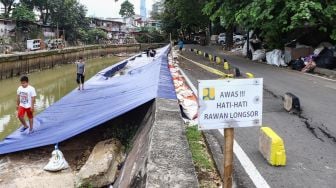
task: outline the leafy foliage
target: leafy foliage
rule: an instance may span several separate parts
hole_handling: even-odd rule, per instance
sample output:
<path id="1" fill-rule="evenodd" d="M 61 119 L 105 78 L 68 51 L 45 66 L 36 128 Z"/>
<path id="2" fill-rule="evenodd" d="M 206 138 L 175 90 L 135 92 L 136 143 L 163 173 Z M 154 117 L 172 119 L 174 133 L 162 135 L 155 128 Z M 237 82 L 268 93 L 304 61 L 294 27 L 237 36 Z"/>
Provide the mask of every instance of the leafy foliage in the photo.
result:
<path id="1" fill-rule="evenodd" d="M 66 32 L 65 36 L 67 41 L 73 42 L 82 37 L 83 37 L 83 31 L 88 30 L 89 21 L 86 17 L 86 13 L 87 11 L 84 5 L 80 4 L 78 0 L 20 0 L 21 4 L 25 4 L 27 8 L 32 10 L 37 9 L 40 13 L 40 18 L 44 24 L 49 24 L 60 29 Z"/>
<path id="2" fill-rule="evenodd" d="M 126 18 L 131 17 L 135 15 L 134 9 L 134 5 L 127 0 L 125 1 L 121 4 L 121 10 L 120 8 L 119 14 L 124 18 Z"/>
<path id="3" fill-rule="evenodd" d="M 107 37 L 107 35 L 103 30 L 99 29 L 91 29 L 87 32 L 88 36 L 88 42 L 91 43 L 97 42 L 97 38 L 98 40 L 102 39 L 106 39 Z"/>
<path id="4" fill-rule="evenodd" d="M 174 38 L 181 34 L 185 36 L 202 30 L 206 29 L 209 23 L 209 19 L 208 16 L 204 15 L 201 10 L 205 4 L 205 0 L 196 0 L 198 1 L 190 0 L 168 0 L 164 2 L 164 10 L 161 16 L 163 30 L 167 33 L 172 33 Z"/>
<path id="5" fill-rule="evenodd" d="M 47 24 L 48 21 L 50 21 L 50 12 L 52 8 L 52 0 L 20 0 L 21 3 L 23 3 L 28 6 L 28 8 L 32 9 L 32 11 L 35 7 L 40 13 L 40 17 L 43 23 L 43 24 Z"/>
<path id="6" fill-rule="evenodd" d="M 270 46 L 270 47 L 277 48 L 282 47 L 291 34 L 298 33 L 297 36 L 292 36 L 292 38 L 296 38 L 304 32 L 308 32 L 314 30 L 318 30 L 323 33 L 328 33 L 331 39 L 336 40 L 336 1 L 304 0 L 290 0 L 286 1 L 272 0 L 249 0 L 243 1 L 223 0 L 217 8 L 218 0 L 211 0 L 206 5 L 203 10 L 206 13 L 213 19 L 219 17 L 221 18 L 225 27 L 238 24 L 244 26 L 245 28 L 259 30 L 261 31 L 261 35 Z"/>
<path id="7" fill-rule="evenodd" d="M 143 30 L 140 34 L 136 36 L 136 40 L 140 43 L 158 43 L 165 42 L 165 40 L 164 36 L 157 31 L 153 30 Z"/>
<path id="8" fill-rule="evenodd" d="M 14 19 L 18 22 L 34 22 L 35 20 L 35 15 L 33 11 L 29 9 L 26 5 L 22 4 L 18 6 L 13 10 L 12 17 Z"/>
<path id="9" fill-rule="evenodd" d="M 88 29 L 89 24 L 89 20 L 86 16 L 86 7 L 78 2 L 77 0 L 52 0 L 50 5 L 52 8 L 51 10 L 50 8 L 51 24 L 65 30 L 66 31 L 66 35 L 65 36 L 67 40 L 72 41 L 76 41 L 78 38 L 79 33 L 80 29 Z"/>

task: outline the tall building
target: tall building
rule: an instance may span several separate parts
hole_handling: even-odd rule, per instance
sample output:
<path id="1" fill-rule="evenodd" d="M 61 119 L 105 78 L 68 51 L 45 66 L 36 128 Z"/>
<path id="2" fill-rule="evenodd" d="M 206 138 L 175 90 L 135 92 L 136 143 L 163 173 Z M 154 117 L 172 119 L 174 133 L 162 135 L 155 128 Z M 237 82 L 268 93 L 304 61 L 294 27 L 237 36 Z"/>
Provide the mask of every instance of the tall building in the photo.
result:
<path id="1" fill-rule="evenodd" d="M 141 18 L 144 20 L 146 20 L 147 16 L 146 4 L 146 0 L 141 0 L 140 11 Z"/>
<path id="2" fill-rule="evenodd" d="M 161 0 L 158 0 L 154 1 L 154 2 L 152 6 L 151 16 L 153 20 L 153 18 L 156 19 L 157 19 L 158 15 L 163 12 L 163 2 L 165 1 Z"/>

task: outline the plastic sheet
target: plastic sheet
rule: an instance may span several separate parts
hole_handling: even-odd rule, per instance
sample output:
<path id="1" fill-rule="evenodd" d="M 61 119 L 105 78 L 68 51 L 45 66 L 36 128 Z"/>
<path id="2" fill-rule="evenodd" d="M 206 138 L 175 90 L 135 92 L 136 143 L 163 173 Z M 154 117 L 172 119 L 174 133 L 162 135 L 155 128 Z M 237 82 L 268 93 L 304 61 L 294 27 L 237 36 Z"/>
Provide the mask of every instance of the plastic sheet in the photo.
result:
<path id="1" fill-rule="evenodd" d="M 266 50 L 264 49 L 259 49 L 261 50 L 257 50 L 253 52 L 252 59 L 254 61 L 260 61 L 265 59 L 266 57 Z"/>
<path id="2" fill-rule="evenodd" d="M 278 66 L 287 66 L 287 65 L 284 60 L 284 56 L 281 50 L 276 49 L 270 52 L 267 52 L 266 55 L 267 64 Z"/>
<path id="3" fill-rule="evenodd" d="M 22 133 L 18 130 L 7 137 L 0 143 L 0 154 L 8 153 L 58 143 L 70 138 L 123 114 L 157 97 L 171 99 L 176 99 L 176 96 L 170 73 L 168 69 L 167 55 L 170 48 L 167 46 L 157 51 L 157 55 L 154 59 L 146 57 L 138 57 L 133 61 L 124 61 L 101 71 L 95 76 L 86 82 L 86 89 L 82 91 L 74 90 L 52 105 L 34 118 L 34 133 L 30 134 Z M 123 75 L 113 77 L 117 71 L 124 71 Z"/>

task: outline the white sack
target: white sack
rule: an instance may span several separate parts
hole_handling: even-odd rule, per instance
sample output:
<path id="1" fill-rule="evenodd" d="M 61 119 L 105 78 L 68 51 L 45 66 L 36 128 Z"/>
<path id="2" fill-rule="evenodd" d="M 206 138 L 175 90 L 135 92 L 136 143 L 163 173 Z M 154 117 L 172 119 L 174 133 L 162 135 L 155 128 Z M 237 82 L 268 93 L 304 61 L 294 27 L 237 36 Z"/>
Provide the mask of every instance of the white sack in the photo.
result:
<path id="1" fill-rule="evenodd" d="M 261 49 L 259 50 L 255 50 L 257 51 L 253 52 L 252 56 L 252 60 L 255 61 L 257 61 L 262 60 L 266 58 L 266 51 L 265 49 Z"/>
<path id="2" fill-rule="evenodd" d="M 284 56 L 281 50 L 276 49 L 270 52 L 267 52 L 266 55 L 267 64 L 274 65 L 279 67 L 280 66 L 287 66 L 287 65 L 284 60 Z"/>
<path id="3" fill-rule="evenodd" d="M 49 171 L 55 172 L 58 171 L 69 168 L 69 166 L 63 155 L 63 154 L 60 150 L 56 149 L 52 152 L 52 156 L 49 160 L 49 162 L 44 168 L 44 170 Z"/>

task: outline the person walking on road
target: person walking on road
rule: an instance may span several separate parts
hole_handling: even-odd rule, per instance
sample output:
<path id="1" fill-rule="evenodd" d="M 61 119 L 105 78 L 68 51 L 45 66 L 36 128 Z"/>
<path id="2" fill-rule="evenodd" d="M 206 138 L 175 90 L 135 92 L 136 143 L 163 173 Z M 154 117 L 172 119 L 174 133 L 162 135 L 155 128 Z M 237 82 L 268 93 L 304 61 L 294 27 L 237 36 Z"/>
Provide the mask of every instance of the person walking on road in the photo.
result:
<path id="1" fill-rule="evenodd" d="M 21 84 L 21 85 L 17 90 L 17 111 L 18 117 L 23 126 L 23 127 L 20 128 L 20 132 L 24 132 L 28 127 L 28 126 L 24 118 L 26 112 L 29 120 L 29 133 L 33 133 L 33 117 L 35 101 L 36 93 L 35 88 L 29 85 L 29 80 L 27 76 L 22 76 L 20 80 Z"/>
<path id="2" fill-rule="evenodd" d="M 179 39 L 178 44 L 180 52 L 181 50 L 182 52 L 182 50 L 184 47 L 184 43 L 182 39 Z"/>
<path id="3" fill-rule="evenodd" d="M 75 62 L 75 63 L 77 67 L 77 76 L 76 80 L 78 85 L 78 90 L 84 90 L 84 86 L 85 70 L 85 60 L 84 62 L 83 57 L 79 57 L 79 61 Z"/>

